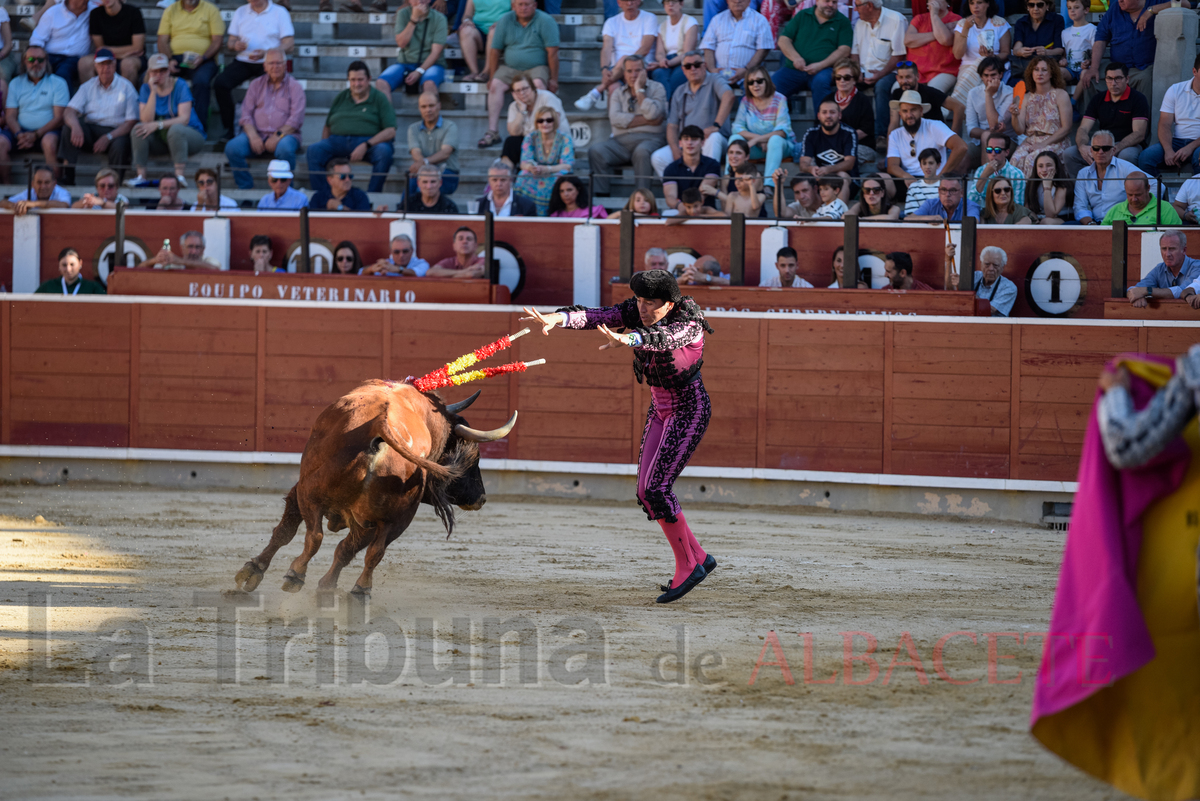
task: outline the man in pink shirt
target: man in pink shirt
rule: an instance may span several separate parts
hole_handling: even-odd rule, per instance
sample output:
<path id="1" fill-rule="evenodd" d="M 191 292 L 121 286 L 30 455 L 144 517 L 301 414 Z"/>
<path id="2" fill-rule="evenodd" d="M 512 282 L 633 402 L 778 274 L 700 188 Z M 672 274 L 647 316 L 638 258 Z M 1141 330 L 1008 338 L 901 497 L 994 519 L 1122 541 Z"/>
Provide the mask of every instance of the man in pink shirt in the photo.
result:
<path id="1" fill-rule="evenodd" d="M 227 143 L 224 152 L 230 163 L 238 189 L 251 189 L 255 185 L 246 161 L 251 156 L 285 160 L 294 171 L 306 105 L 305 91 L 297 80 L 286 73 L 286 57 L 282 50 L 272 49 L 265 54 L 263 63 L 265 74 L 251 81 L 241 106 L 240 124 L 243 131 Z"/>
<path id="2" fill-rule="evenodd" d="M 479 252 L 477 236 L 471 228 L 464 226 L 457 229 L 454 236 L 453 249 L 455 255 L 439 261 L 425 273 L 427 277 L 475 278 L 486 277 L 486 260 L 483 254 Z"/>

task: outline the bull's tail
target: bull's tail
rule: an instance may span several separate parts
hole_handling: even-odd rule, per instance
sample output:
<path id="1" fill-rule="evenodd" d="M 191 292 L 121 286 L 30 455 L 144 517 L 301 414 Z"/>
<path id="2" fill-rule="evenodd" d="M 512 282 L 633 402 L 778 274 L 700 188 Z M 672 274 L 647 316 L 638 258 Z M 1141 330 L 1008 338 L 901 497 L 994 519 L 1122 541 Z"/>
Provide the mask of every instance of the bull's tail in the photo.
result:
<path id="1" fill-rule="evenodd" d="M 380 418 L 377 436 L 372 440 L 368 450 L 368 474 L 365 481 L 370 482 L 384 453 L 382 445 L 385 444 L 409 462 L 426 471 L 427 480 L 441 483 L 450 481 L 458 477 L 459 470 L 439 464 L 415 453 L 400 439 L 384 415 Z"/>

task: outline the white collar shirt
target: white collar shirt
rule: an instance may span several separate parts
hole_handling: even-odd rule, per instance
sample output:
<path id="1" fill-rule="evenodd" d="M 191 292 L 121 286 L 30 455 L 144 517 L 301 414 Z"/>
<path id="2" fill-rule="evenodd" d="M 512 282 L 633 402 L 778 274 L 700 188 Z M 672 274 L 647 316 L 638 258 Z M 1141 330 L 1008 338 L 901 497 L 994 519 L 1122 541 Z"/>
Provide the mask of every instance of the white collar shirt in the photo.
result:
<path id="1" fill-rule="evenodd" d="M 880 16 L 874 27 L 861 18 L 855 23 L 851 53 L 858 55 L 863 74 L 870 75 L 882 69 L 893 55 L 902 55 L 907 52 L 904 40 L 908 25 L 907 19 L 901 13 L 885 7 L 880 9 Z"/>
<path id="2" fill-rule="evenodd" d="M 103 87 L 98 77 L 91 79 L 83 84 L 69 102 L 68 106 L 76 111 L 84 121 L 101 126 L 116 127 L 129 120 L 139 119 L 138 92 L 131 82 L 119 75 L 115 75 L 111 84 L 107 89 Z"/>
<path id="3" fill-rule="evenodd" d="M 237 60 L 247 63 L 261 63 L 261 59 L 253 61 L 246 55 L 253 51 L 262 51 L 279 47 L 283 38 L 294 37 L 295 31 L 289 12 L 274 2 L 268 2 L 267 6 L 261 13 L 255 12 L 249 2 L 235 10 L 228 31 L 230 35 L 240 37 L 248 47 L 237 55 Z"/>
<path id="4" fill-rule="evenodd" d="M 82 56 L 92 53 L 92 44 L 89 32 L 89 14 L 93 7 L 91 2 L 79 16 L 71 12 L 64 0 L 49 8 L 43 15 L 30 37 L 29 44 L 42 46 L 49 54 L 71 56 Z"/>
<path id="5" fill-rule="evenodd" d="M 1192 88 L 1192 79 L 1172 85 L 1167 89 L 1162 101 L 1161 112 L 1174 114 L 1173 138 L 1193 140 L 1200 137 L 1200 95 Z"/>

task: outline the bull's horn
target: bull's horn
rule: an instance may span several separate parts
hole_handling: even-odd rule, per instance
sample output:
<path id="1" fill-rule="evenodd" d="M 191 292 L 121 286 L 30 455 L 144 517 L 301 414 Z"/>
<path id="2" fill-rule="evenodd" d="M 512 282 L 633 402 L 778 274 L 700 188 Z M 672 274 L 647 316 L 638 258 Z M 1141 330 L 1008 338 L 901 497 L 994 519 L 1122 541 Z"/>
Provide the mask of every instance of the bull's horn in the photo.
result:
<path id="1" fill-rule="evenodd" d="M 461 401 L 446 405 L 446 411 L 452 414 L 458 414 L 470 407 L 478 398 L 481 394 L 481 390 L 477 390 L 473 395 Z"/>
<path id="2" fill-rule="evenodd" d="M 489 442 L 498 440 L 508 435 L 515 425 L 519 413 L 515 411 L 512 416 L 502 427 L 489 431 L 481 431 L 470 428 L 462 424 L 456 424 L 453 430 L 455 434 L 463 439 L 476 442 Z"/>

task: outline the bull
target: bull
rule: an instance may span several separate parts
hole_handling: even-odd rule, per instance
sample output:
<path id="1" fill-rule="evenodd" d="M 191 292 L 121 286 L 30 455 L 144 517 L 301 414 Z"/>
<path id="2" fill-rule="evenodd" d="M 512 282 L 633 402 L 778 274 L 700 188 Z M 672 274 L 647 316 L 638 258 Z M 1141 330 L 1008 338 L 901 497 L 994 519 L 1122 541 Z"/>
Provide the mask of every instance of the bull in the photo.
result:
<path id="1" fill-rule="evenodd" d="M 335 591 L 341 570 L 365 547 L 364 568 L 350 594 L 362 600 L 370 596 L 373 573 L 389 544 L 407 529 L 421 503 L 431 504 L 450 535 L 454 526 L 454 507 L 476 511 L 487 501 L 479 465 L 479 444 L 505 437 L 516 424 L 516 411 L 504 426 L 491 431 L 478 431 L 467 426 L 460 414 L 478 398 L 480 391 L 462 402 L 446 405 L 433 393 L 422 393 L 410 384 L 372 379 L 328 406 L 317 418 L 302 456 L 299 479 L 286 497 L 283 515 L 266 548 L 235 575 L 237 586 L 246 592 L 257 588 L 277 551 L 293 539 L 302 520 L 306 526 L 305 546 L 285 575 L 282 590 L 296 593 L 304 586 L 308 563 L 322 546 L 324 517 L 333 533 L 348 527 L 349 532 L 336 547 L 332 567 L 318 582 L 318 591 Z"/>

